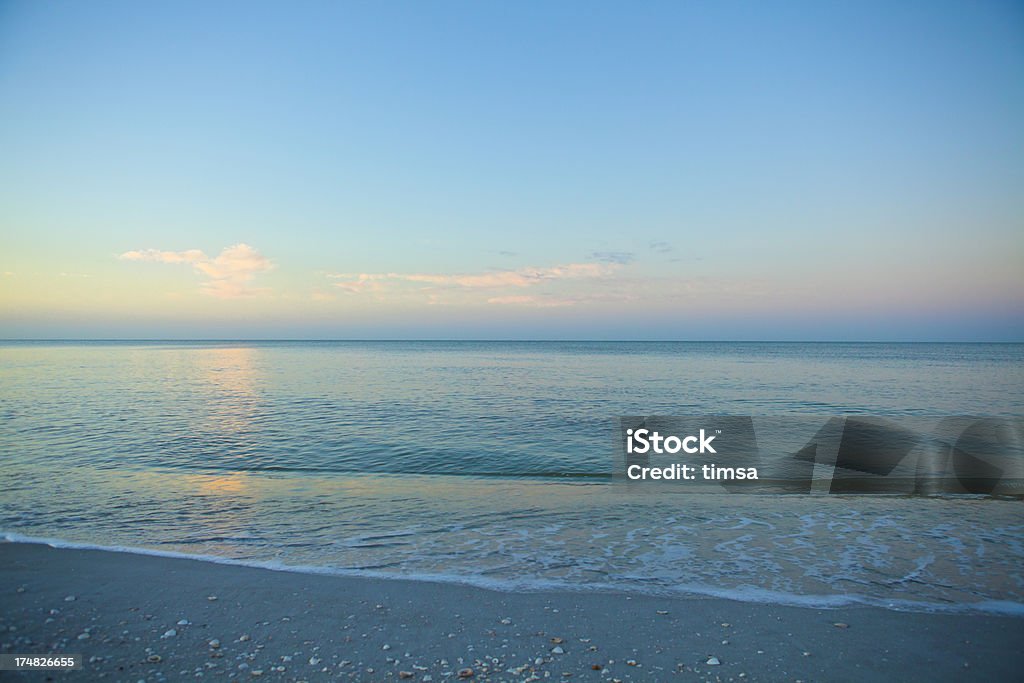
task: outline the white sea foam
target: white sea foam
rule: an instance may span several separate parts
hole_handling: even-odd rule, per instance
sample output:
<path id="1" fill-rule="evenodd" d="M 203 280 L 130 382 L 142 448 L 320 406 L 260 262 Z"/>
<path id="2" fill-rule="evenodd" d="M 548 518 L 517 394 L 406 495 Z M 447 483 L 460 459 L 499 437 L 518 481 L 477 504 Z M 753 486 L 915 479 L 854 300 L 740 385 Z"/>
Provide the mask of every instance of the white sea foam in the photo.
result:
<path id="1" fill-rule="evenodd" d="M 899 611 L 939 613 L 978 613 L 1019 617 L 1024 617 L 1024 603 L 1000 600 L 989 600 L 972 603 L 954 604 L 901 599 L 887 600 L 861 595 L 804 595 L 768 590 L 753 586 L 724 588 L 696 583 L 663 588 L 640 584 L 598 582 L 587 584 L 536 578 L 493 578 L 468 574 L 444 573 L 400 573 L 310 565 L 294 565 L 275 560 L 241 559 L 139 547 L 117 546 L 26 536 L 10 532 L 0 532 L 2 542 L 46 545 L 58 549 L 87 550 L 186 560 L 283 572 L 373 579 L 414 581 L 465 585 L 500 592 L 542 591 L 607 592 L 686 598 L 716 598 L 744 602 L 802 607 L 817 609 L 830 609 L 853 606 L 879 607 Z"/>

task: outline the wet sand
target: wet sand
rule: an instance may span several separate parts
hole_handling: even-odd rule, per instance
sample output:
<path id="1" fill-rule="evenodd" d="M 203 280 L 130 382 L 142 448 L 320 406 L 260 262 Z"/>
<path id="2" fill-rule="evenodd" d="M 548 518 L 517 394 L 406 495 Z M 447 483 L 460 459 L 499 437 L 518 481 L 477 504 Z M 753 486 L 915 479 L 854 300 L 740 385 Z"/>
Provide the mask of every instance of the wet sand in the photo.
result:
<path id="1" fill-rule="evenodd" d="M 82 653 L 85 661 L 82 672 L 0 672 L 0 680 L 55 680 L 175 681 L 189 679 L 237 680 L 474 681 L 572 680 L 615 681 L 864 681 L 1021 680 L 1024 673 L 1024 619 L 1005 616 L 909 613 L 864 606 L 825 610 L 711 599 L 666 598 L 605 593 L 551 592 L 511 593 L 458 585 L 293 573 L 189 560 L 0 542 L 0 645 L 3 653 Z"/>

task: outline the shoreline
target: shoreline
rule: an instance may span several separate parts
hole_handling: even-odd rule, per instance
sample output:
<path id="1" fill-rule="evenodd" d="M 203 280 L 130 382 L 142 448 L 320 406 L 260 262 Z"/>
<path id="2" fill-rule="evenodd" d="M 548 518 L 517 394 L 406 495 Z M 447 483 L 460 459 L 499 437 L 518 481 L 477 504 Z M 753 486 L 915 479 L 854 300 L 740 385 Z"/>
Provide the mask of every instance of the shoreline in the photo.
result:
<path id="1" fill-rule="evenodd" d="M 889 600 L 872 599 L 862 595 L 803 595 L 758 588 L 738 589 L 687 586 L 677 591 L 660 588 L 644 591 L 611 584 L 590 584 L 579 587 L 556 581 L 519 584 L 503 579 L 484 581 L 478 576 L 463 576 L 452 574 L 400 574 L 382 571 L 353 569 L 339 569 L 325 566 L 284 564 L 273 561 L 251 560 L 131 546 L 110 546 L 45 537 L 32 537 L 10 532 L 0 532 L 0 545 L 7 543 L 43 546 L 60 550 L 79 550 L 158 558 L 186 560 L 221 565 L 295 574 L 388 581 L 396 580 L 433 585 L 452 585 L 507 594 L 538 593 L 553 593 L 611 595 L 676 600 L 720 600 L 765 606 L 781 606 L 820 610 L 872 608 L 901 612 L 931 614 L 995 616 L 1024 618 L 1024 603 L 1006 600 L 989 600 L 970 603 L 951 603 L 943 604 L 896 598 Z"/>
<path id="2" fill-rule="evenodd" d="M 989 614 L 904 612 L 866 605 L 821 609 L 708 598 L 669 597 L 549 590 L 513 593 L 460 584 L 283 571 L 185 558 L 0 542 L 0 645 L 4 653 L 82 653 L 85 661 L 82 673 L 54 672 L 50 676 L 134 681 L 214 678 L 294 680 L 414 680 L 432 682 L 459 680 L 458 671 L 473 668 L 472 680 L 508 681 L 539 680 L 805 680 L 1010 680 L 1024 672 L 1024 654 L 1020 650 L 1024 618 Z"/>

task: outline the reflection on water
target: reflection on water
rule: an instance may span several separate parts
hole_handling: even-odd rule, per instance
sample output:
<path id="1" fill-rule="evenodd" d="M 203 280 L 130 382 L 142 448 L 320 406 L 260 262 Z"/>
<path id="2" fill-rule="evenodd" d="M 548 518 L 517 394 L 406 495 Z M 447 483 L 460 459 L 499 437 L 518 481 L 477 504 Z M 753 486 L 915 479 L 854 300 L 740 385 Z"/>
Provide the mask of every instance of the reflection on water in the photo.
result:
<path id="1" fill-rule="evenodd" d="M 248 492 L 247 477 L 238 473 L 230 475 L 207 475 L 190 477 L 188 481 L 194 481 L 200 494 L 217 497 L 230 496 L 236 496 Z"/>
<path id="2" fill-rule="evenodd" d="M 178 490 L 182 503 L 177 513 L 182 523 L 180 540 L 191 546 L 207 548 L 203 552 L 219 553 L 215 550 L 221 545 L 242 545 L 255 538 L 252 530 L 260 525 L 260 508 L 263 503 L 258 487 L 252 487 L 252 477 L 241 472 L 227 475 L 216 474 L 202 475 L 163 475 L 151 485 L 163 487 L 171 486 Z M 162 536 L 152 538 L 164 546 L 174 537 Z M 237 557 L 234 549 L 230 554 Z M 149 495 L 155 495 L 151 488 Z"/>
<path id="3" fill-rule="evenodd" d="M 203 403 L 197 414 L 193 429 L 196 434 L 208 435 L 212 438 L 229 438 L 243 442 L 249 441 L 249 448 L 240 450 L 239 455 L 252 451 L 258 438 L 256 420 L 262 407 L 257 385 L 257 350 L 250 347 L 198 349 L 190 354 L 194 359 L 198 378 L 202 381 L 197 390 Z"/>

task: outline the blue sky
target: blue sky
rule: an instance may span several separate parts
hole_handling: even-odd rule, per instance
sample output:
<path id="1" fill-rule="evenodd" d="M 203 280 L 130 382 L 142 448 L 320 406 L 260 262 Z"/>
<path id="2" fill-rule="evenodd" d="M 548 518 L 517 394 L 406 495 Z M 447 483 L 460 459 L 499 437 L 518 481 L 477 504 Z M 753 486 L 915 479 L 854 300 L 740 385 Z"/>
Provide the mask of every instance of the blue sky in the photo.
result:
<path id="1" fill-rule="evenodd" d="M 1010 2 L 904 3 L 353 3 L 102 3 L 2 2 L 0 8 L 0 326 L 3 336 L 816 339 L 1024 339 L 1024 8 Z"/>

